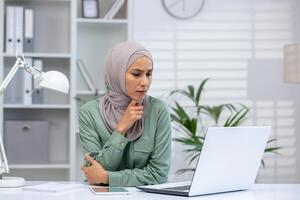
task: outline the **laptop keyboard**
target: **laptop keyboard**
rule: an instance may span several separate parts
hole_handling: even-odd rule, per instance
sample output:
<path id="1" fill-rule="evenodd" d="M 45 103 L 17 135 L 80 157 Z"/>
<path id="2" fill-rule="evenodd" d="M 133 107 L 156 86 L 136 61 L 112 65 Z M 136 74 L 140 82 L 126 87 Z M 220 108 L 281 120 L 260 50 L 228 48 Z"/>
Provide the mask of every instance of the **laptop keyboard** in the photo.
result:
<path id="1" fill-rule="evenodd" d="M 185 190 L 189 190 L 190 189 L 190 185 L 185 185 L 187 186 L 183 186 L 171 187 L 165 188 L 163 189 L 176 190 L 180 191 Z"/>

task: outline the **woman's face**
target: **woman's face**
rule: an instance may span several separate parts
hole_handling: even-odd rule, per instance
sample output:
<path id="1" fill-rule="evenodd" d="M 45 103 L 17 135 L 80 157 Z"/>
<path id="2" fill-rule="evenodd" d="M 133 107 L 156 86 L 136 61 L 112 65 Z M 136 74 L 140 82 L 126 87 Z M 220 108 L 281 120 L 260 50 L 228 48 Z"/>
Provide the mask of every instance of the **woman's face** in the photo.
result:
<path id="1" fill-rule="evenodd" d="M 152 80 L 152 63 L 150 59 L 144 56 L 135 61 L 127 70 L 125 76 L 125 82 L 127 95 L 132 99 L 138 101 L 142 100 L 143 98 L 146 94 L 151 84 Z"/>

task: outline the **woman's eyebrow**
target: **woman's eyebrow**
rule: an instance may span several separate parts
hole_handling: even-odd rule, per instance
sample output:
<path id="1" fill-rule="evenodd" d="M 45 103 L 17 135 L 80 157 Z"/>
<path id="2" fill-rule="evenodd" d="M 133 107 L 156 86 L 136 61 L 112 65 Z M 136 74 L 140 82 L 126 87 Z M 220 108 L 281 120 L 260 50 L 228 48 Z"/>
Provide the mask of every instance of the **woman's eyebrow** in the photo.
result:
<path id="1" fill-rule="evenodd" d="M 144 72 L 144 70 L 136 68 L 134 68 L 130 70 L 140 71 L 138 72 Z M 152 72 L 153 70 L 154 69 L 151 69 L 147 70 L 147 72 Z"/>

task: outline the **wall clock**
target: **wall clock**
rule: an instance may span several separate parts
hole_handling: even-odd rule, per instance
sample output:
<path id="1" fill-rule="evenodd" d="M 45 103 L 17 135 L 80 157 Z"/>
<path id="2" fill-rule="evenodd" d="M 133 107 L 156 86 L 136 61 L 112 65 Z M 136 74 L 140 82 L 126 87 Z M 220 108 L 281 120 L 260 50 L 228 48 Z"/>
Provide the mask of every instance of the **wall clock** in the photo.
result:
<path id="1" fill-rule="evenodd" d="M 195 16 L 200 13 L 204 6 L 205 2 L 205 0 L 162 0 L 162 3 L 164 8 L 169 15 L 178 19 L 189 19 Z"/>

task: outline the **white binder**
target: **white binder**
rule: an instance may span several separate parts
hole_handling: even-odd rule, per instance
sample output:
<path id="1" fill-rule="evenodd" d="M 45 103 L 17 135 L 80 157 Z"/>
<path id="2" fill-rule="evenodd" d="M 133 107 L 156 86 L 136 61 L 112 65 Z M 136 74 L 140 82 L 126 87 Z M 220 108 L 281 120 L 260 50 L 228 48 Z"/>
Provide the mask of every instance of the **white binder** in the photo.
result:
<path id="1" fill-rule="evenodd" d="M 33 42 L 34 36 L 34 13 L 33 9 L 26 8 L 24 12 L 24 52 L 33 52 Z"/>
<path id="2" fill-rule="evenodd" d="M 14 50 L 18 51 L 23 52 L 23 23 L 24 17 L 23 19 L 24 12 L 24 8 L 20 6 L 17 6 L 15 11 L 15 31 L 16 41 L 16 49 Z"/>
<path id="3" fill-rule="evenodd" d="M 5 45 L 5 49 L 6 53 L 14 53 L 15 51 L 15 7 L 11 6 L 7 6 L 6 9 L 6 34 Z"/>
<path id="4" fill-rule="evenodd" d="M 8 85 L 5 93 L 4 94 L 4 103 L 7 104 L 22 104 L 23 102 L 23 87 L 24 77 L 23 75 L 24 71 L 22 70 L 18 70 L 15 75 L 12 79 L 10 83 Z M 6 77 L 7 75 L 11 69 L 11 65 L 5 65 L 4 68 L 4 73 Z"/>
<path id="5" fill-rule="evenodd" d="M 107 12 L 104 17 L 104 19 L 112 19 L 117 13 L 125 2 L 125 0 L 115 0 L 115 1 L 112 6 L 111 6 Z"/>
<path id="6" fill-rule="evenodd" d="M 89 90 L 94 92 L 96 91 L 94 82 L 93 82 L 91 77 L 88 71 L 88 70 L 81 59 L 78 59 L 76 63 L 78 68 L 79 68 L 79 70 L 81 74 L 89 89 Z"/>
<path id="7" fill-rule="evenodd" d="M 26 105 L 31 105 L 32 103 L 32 75 L 29 73 L 25 71 L 23 71 L 24 77 L 24 82 L 23 87 L 24 85 L 23 92 L 23 104 Z M 32 66 L 32 58 L 25 58 L 27 64 L 31 66 Z"/>
<path id="8" fill-rule="evenodd" d="M 33 80 L 33 85 L 32 102 L 34 104 L 42 104 L 43 102 L 43 88 L 37 88 L 37 84 L 36 80 Z M 42 72 L 43 68 L 43 60 L 41 59 L 34 59 L 33 62 L 33 66 L 41 70 Z"/>

